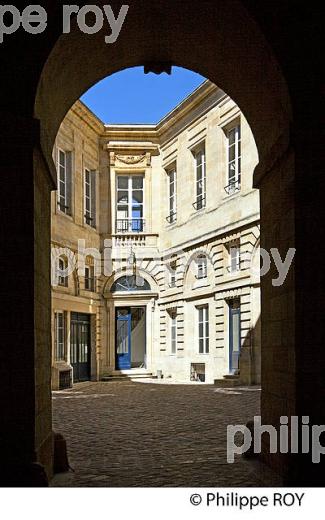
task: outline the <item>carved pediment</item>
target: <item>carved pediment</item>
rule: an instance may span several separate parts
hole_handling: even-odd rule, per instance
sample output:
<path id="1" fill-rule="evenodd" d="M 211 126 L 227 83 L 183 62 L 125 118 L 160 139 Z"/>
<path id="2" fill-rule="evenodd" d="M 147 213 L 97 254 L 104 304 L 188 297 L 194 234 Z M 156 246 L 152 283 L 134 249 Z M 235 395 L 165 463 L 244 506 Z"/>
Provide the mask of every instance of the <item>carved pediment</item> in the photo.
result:
<path id="1" fill-rule="evenodd" d="M 126 154 L 118 154 L 115 152 L 110 152 L 110 165 L 112 166 L 125 165 L 130 166 L 134 165 L 151 166 L 151 153 L 149 152 L 140 155 Z"/>

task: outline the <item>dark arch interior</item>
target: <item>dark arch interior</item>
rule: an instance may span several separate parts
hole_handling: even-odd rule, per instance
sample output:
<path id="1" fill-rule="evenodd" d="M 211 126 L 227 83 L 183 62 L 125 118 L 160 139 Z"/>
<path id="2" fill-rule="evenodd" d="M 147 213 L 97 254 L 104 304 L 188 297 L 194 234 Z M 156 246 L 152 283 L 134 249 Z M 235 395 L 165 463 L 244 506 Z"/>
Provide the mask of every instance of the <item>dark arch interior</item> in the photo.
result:
<path id="1" fill-rule="evenodd" d="M 3 284 L 6 303 L 3 310 L 3 344 L 9 346 L 0 365 L 4 399 L 4 424 L 2 432 L 3 464 L 2 483 L 17 485 L 38 485 L 47 481 L 42 466 L 51 478 L 53 463 L 50 388 L 50 292 L 46 289 L 50 279 L 50 191 L 55 189 L 55 170 L 52 158 L 53 145 L 60 123 L 74 102 L 92 85 L 109 74 L 135 65 L 145 65 L 158 70 L 171 63 L 199 72 L 219 86 L 233 98 L 247 118 L 256 140 L 260 161 L 255 173 L 255 186 L 261 190 L 261 246 L 267 250 L 276 247 L 284 259 L 289 246 L 297 249 L 294 270 L 280 289 L 272 286 L 272 272 L 262 279 L 262 423 L 278 426 L 281 415 L 308 415 L 313 424 L 324 424 L 324 321 L 320 303 L 323 299 L 324 271 L 315 261 L 319 254 L 321 225 L 323 221 L 324 149 L 321 135 L 323 94 L 320 78 L 322 21 L 314 3 L 295 5 L 279 0 L 272 2 L 205 0 L 186 2 L 169 0 L 153 2 L 133 1 L 128 21 L 115 45 L 104 44 L 104 34 L 85 36 L 73 25 L 71 34 L 63 35 L 59 6 L 44 1 L 51 23 L 47 32 L 37 37 L 18 32 L 0 49 L 3 59 L 1 143 L 3 150 L 1 185 L 5 210 L 5 223 L 1 232 L 5 251 Z M 285 483 L 311 485 L 323 482 L 324 464 L 312 464 L 311 455 L 271 454 L 263 442 L 262 459 L 284 476 Z M 112 5 L 116 10 L 119 3 L 113 0 Z M 17 328 L 17 316 L 22 317 Z M 22 77 L 25 90 L 22 94 Z"/>

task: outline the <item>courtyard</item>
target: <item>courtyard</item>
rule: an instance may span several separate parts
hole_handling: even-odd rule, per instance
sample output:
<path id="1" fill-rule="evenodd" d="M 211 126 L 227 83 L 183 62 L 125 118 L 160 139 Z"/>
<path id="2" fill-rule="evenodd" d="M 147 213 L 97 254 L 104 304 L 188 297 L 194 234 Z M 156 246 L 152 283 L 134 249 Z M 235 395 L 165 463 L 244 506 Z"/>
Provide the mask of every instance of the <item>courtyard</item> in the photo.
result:
<path id="1" fill-rule="evenodd" d="M 127 380 L 113 382 L 81 383 L 69 390 L 53 392 L 53 427 L 55 431 L 63 434 L 67 442 L 71 472 L 55 475 L 51 485 L 55 487 L 168 487 L 257 486 L 265 485 L 270 476 L 258 463 L 240 456 L 235 458 L 235 464 L 228 464 L 226 458 L 226 430 L 228 424 L 244 424 L 255 415 L 259 415 L 260 387 L 238 387 L 231 389 L 221 389 L 211 385 L 199 384 L 176 385 L 135 382 Z"/>

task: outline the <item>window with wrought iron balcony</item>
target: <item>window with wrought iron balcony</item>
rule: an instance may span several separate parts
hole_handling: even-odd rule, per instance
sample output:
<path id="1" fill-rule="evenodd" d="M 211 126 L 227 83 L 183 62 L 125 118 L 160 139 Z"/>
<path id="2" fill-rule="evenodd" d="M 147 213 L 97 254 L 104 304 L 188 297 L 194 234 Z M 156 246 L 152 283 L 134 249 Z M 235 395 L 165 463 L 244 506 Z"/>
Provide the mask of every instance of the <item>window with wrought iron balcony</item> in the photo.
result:
<path id="1" fill-rule="evenodd" d="M 116 233 L 121 234 L 145 233 L 146 229 L 144 215 L 144 177 L 141 175 L 117 175 L 117 197 L 116 220 Z"/>
<path id="2" fill-rule="evenodd" d="M 167 170 L 168 180 L 168 188 L 169 210 L 169 214 L 166 218 L 168 224 L 172 224 L 176 222 L 177 218 L 177 177 L 176 168 L 175 166 Z"/>
<path id="3" fill-rule="evenodd" d="M 205 145 L 199 149 L 193 152 L 194 159 L 195 163 L 195 173 L 196 195 L 196 199 L 193 204 L 194 210 L 200 210 L 206 207 L 206 164 L 205 149 Z"/>
<path id="4" fill-rule="evenodd" d="M 239 124 L 227 131 L 228 151 L 228 183 L 226 187 L 225 185 L 225 190 L 228 195 L 231 195 L 241 190 L 241 128 Z"/>

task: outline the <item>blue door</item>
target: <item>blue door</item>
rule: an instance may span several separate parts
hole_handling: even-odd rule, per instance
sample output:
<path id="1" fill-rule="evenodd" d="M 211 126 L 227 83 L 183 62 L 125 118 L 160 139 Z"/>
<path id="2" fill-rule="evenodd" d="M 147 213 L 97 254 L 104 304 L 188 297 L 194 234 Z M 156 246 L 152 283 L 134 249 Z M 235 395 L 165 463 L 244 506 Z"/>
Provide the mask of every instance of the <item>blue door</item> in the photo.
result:
<path id="1" fill-rule="evenodd" d="M 130 308 L 122 308 L 117 310 L 116 323 L 116 369 L 121 370 L 131 369 L 131 312 Z"/>
<path id="2" fill-rule="evenodd" d="M 240 345 L 241 338 L 240 323 L 240 300 L 236 299 L 229 302 L 229 363 L 230 373 L 234 374 L 239 371 Z"/>

